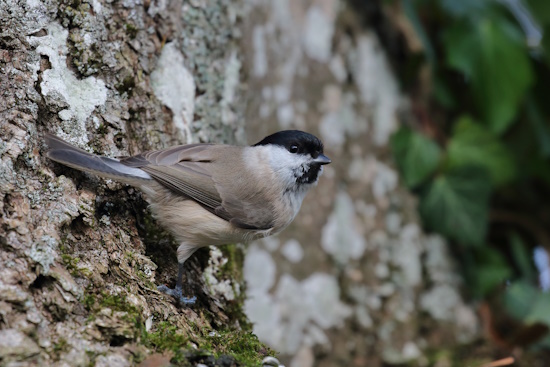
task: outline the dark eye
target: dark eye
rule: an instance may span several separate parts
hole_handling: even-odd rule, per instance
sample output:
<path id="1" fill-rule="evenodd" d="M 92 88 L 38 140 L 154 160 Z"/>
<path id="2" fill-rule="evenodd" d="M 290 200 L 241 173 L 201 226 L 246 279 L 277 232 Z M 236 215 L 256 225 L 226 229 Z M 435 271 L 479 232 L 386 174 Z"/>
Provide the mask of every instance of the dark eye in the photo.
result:
<path id="1" fill-rule="evenodd" d="M 297 153 L 298 151 L 298 147 L 297 145 L 293 145 L 289 148 L 289 152 L 292 153 Z"/>

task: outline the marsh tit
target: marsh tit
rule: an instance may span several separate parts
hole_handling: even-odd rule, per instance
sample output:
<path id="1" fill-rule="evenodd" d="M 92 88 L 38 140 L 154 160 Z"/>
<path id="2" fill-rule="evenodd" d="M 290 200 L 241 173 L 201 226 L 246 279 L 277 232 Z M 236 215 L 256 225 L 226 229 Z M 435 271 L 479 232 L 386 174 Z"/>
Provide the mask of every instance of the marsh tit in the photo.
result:
<path id="1" fill-rule="evenodd" d="M 172 232 L 179 244 L 177 251 L 178 274 L 175 288 L 171 289 L 164 285 L 158 286 L 159 290 L 174 297 L 182 304 L 194 303 L 196 298 L 182 297 L 183 264 L 195 251 L 204 246 L 246 242 L 280 232 L 291 223 L 299 210 L 305 195 L 317 182 L 324 165 L 331 163 L 331 159 L 324 155 L 322 142 L 312 134 L 296 130 L 288 130 L 274 133 L 252 146 L 240 146 L 209 144 L 192 144 L 145 152 L 134 156 L 118 159 L 94 155 L 73 146 L 54 135 L 47 133 L 44 140 L 48 146 L 47 157 L 66 166 L 116 180 L 139 188 L 145 193 L 153 214 L 162 225 Z"/>

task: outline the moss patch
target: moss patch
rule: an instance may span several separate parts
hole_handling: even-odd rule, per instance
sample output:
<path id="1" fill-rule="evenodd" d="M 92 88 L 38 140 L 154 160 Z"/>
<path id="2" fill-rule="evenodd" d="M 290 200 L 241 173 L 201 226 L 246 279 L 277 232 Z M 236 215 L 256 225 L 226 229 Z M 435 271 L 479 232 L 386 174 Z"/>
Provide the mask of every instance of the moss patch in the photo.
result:
<path id="1" fill-rule="evenodd" d="M 120 94 L 125 94 L 129 97 L 131 97 L 133 93 L 134 88 L 136 87 L 136 83 L 133 75 L 127 75 L 120 83 L 115 86 L 115 87 Z"/>
<path id="2" fill-rule="evenodd" d="M 97 295 L 87 294 L 81 299 L 86 309 L 90 311 L 89 321 L 93 322 L 97 317 L 101 317 L 101 311 L 108 308 L 114 311 L 124 312 L 122 319 L 127 326 L 118 328 L 125 331 L 123 337 L 117 334 L 111 337 L 112 341 L 120 341 L 120 345 L 131 342 L 142 346 L 153 352 L 159 353 L 170 352 L 174 355 L 170 362 L 177 366 L 191 366 L 197 363 L 202 363 L 208 366 L 225 366 L 256 367 L 260 365 L 263 357 L 276 354 L 260 342 L 256 336 L 250 331 L 231 328 L 216 330 L 208 326 L 191 325 L 191 329 L 187 331 L 169 321 L 158 322 L 150 332 L 145 330 L 145 321 L 139 309 L 128 301 L 124 295 L 114 295 L 102 293 Z M 146 353 L 135 358 L 139 361 L 145 357 Z"/>
<path id="3" fill-rule="evenodd" d="M 239 330 L 213 330 L 194 327 L 195 336 L 187 336 L 182 334 L 180 329 L 168 322 L 160 322 L 156 327 L 155 331 L 142 333 L 141 343 L 156 352 L 171 351 L 174 355 L 170 362 L 178 366 L 189 366 L 196 363 L 200 363 L 210 366 L 231 366 L 254 367 L 260 366 L 263 357 L 276 354 L 260 342 L 256 336 L 250 332 Z M 192 348 L 198 346 L 198 350 Z"/>
<path id="4" fill-rule="evenodd" d="M 136 37 L 138 32 L 138 28 L 134 25 L 130 23 L 126 23 L 124 27 L 125 27 L 125 31 L 128 36 L 132 39 L 133 39 Z"/>
<path id="5" fill-rule="evenodd" d="M 236 324 L 245 331 L 249 332 L 252 331 L 252 325 L 248 319 L 243 309 L 246 295 L 246 284 L 243 279 L 243 267 L 245 254 L 242 247 L 234 245 L 220 247 L 224 257 L 229 260 L 220 268 L 221 273 L 219 278 L 224 279 L 232 279 L 234 285 L 238 284 L 239 289 L 234 289 L 235 296 L 235 300 L 228 303 L 224 311 L 228 316 Z"/>
<path id="6" fill-rule="evenodd" d="M 263 358 L 269 355 L 274 355 L 274 352 L 268 348 L 258 340 L 257 336 L 248 331 L 238 330 L 223 330 L 221 331 L 211 332 L 206 336 L 203 344 L 200 344 L 201 349 L 212 350 L 217 358 L 221 358 L 225 355 L 233 356 L 239 366 L 260 366 Z"/>

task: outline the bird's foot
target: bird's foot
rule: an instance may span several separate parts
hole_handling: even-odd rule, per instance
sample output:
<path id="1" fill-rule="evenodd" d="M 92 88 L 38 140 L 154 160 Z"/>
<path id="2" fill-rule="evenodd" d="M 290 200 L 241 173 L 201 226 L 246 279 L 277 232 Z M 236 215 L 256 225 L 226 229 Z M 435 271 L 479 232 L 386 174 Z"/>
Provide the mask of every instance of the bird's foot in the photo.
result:
<path id="1" fill-rule="evenodd" d="M 174 288 L 169 288 L 165 285 L 161 285 L 156 288 L 160 291 L 175 298 L 180 304 L 185 305 L 191 305 L 195 303 L 197 298 L 194 296 L 190 298 L 186 297 L 183 296 L 182 292 L 182 288 L 181 286 L 177 286 Z"/>

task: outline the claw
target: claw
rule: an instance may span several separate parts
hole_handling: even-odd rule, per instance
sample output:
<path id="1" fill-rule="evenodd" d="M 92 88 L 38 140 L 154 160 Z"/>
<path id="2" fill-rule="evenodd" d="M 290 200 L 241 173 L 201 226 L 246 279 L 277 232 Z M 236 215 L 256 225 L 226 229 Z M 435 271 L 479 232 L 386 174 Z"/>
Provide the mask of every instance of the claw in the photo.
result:
<path id="1" fill-rule="evenodd" d="M 190 297 L 192 298 L 184 297 L 182 293 L 182 288 L 177 286 L 174 288 L 169 288 L 165 285 L 161 285 L 156 288 L 161 292 L 164 293 L 173 297 L 182 305 L 193 305 L 196 301 L 196 296 Z"/>

